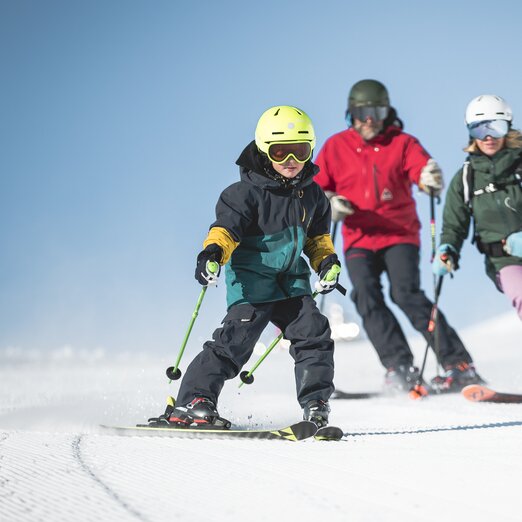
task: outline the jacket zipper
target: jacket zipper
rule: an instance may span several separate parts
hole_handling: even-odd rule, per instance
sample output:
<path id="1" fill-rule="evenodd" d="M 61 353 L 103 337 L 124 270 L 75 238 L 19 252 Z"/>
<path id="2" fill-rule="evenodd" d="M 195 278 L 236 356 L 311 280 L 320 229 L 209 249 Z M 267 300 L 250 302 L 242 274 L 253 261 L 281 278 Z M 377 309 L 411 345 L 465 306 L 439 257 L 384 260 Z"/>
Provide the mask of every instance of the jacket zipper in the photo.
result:
<path id="1" fill-rule="evenodd" d="M 297 235 L 297 223 L 300 217 L 300 207 L 298 199 L 294 190 L 292 193 L 292 200 L 298 204 L 293 207 L 296 209 L 297 222 L 294 221 L 292 228 L 293 232 L 293 246 L 291 255 L 288 263 L 285 269 L 280 272 L 277 276 L 277 282 L 285 296 L 289 298 L 290 295 L 283 286 L 281 281 L 284 275 L 289 269 L 292 265 L 297 251 Z"/>
<path id="2" fill-rule="evenodd" d="M 373 165 L 373 177 L 375 193 L 376 200 L 376 204 L 378 205 L 380 200 L 379 190 L 378 186 L 377 175 L 377 169 L 375 163 Z"/>

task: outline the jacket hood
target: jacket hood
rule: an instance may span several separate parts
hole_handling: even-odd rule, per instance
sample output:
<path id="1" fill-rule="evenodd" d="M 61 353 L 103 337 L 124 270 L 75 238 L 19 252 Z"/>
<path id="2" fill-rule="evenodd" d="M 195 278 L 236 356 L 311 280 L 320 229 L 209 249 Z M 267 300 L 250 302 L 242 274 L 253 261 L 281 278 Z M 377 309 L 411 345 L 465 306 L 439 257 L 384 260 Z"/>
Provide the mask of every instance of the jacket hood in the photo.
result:
<path id="1" fill-rule="evenodd" d="M 290 180 L 283 177 L 274 170 L 267 156 L 261 153 L 253 140 L 244 149 L 235 163 L 240 167 L 240 173 L 241 179 L 262 187 L 275 189 L 286 188 L 302 188 L 313 182 L 313 178 L 319 171 L 319 167 L 310 160 L 306 162 L 304 168 L 296 178 Z"/>

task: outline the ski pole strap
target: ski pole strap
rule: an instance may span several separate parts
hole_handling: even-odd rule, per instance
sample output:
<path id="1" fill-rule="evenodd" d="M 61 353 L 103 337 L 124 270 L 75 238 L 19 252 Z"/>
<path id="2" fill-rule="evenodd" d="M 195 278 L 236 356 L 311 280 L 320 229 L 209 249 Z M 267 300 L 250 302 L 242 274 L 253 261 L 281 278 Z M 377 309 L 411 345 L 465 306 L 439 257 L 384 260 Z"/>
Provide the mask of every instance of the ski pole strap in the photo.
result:
<path id="1" fill-rule="evenodd" d="M 336 290 L 337 290 L 344 296 L 345 296 L 347 292 L 346 288 L 344 288 L 339 282 L 336 286 Z"/>

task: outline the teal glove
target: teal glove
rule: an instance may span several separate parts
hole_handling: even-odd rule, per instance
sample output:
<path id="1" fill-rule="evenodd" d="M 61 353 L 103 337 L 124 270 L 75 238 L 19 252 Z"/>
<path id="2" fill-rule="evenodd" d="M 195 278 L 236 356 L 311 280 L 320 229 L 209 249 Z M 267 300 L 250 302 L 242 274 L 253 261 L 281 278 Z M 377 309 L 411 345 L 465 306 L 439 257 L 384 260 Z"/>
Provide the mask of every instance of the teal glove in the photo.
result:
<path id="1" fill-rule="evenodd" d="M 518 257 L 522 257 L 522 230 L 511 234 L 507 237 L 504 249 L 508 254 L 514 256 Z"/>
<path id="2" fill-rule="evenodd" d="M 458 263 L 459 255 L 456 249 L 451 244 L 441 244 L 439 247 L 432 263 L 432 270 L 435 275 L 441 277 L 453 271 L 458 269 Z"/>

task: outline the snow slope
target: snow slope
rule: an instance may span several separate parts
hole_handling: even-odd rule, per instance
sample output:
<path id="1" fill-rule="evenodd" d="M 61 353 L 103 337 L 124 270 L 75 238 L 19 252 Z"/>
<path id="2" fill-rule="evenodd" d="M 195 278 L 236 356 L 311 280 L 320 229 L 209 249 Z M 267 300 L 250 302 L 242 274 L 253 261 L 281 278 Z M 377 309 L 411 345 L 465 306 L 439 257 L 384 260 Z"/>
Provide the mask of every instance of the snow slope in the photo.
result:
<path id="1" fill-rule="evenodd" d="M 364 521 L 521 521 L 521 500 L 518 494 L 522 477 L 522 406 L 473 404 L 456 395 L 438 396 L 415 402 L 405 397 L 350 401 L 332 401 L 332 423 L 340 425 L 348 435 L 339 443 L 229 440 L 206 440 L 142 437 L 119 437 L 101 432 L 99 424 L 134 424 L 163 411 L 165 396 L 176 393 L 176 383 L 169 384 L 163 371 L 172 361 L 149 357 L 105 358 L 102 353 L 80 354 L 67 350 L 47 357 L 8 350 L 0 353 L 0 517 L 1 521 L 160 521 L 169 520 L 260 521 L 282 519 Z M 254 384 L 237 389 L 238 380 L 226 384 L 220 403 L 220 413 L 240 426 L 280 427 L 301 417 L 295 398 L 291 359 L 284 350 L 275 350 L 258 370 Z M 514 312 L 461 333 L 483 376 L 497 388 L 522 392 L 521 326 Z M 383 371 L 367 341 L 339 344 L 336 349 L 336 383 L 339 389 L 354 391 L 376 390 L 381 386 Z M 411 341 L 418 362 L 422 357 L 425 343 L 418 337 Z M 430 355 L 429 377 L 436 372 Z"/>

